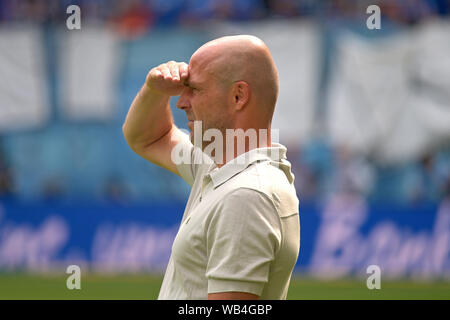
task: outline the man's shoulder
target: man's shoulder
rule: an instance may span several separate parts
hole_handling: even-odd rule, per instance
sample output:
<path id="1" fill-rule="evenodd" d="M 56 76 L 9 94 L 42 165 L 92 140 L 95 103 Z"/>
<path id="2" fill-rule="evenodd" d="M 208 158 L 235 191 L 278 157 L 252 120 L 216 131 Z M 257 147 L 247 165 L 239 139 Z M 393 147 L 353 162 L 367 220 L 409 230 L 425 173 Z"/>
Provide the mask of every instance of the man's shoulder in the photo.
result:
<path id="1" fill-rule="evenodd" d="M 253 192 L 261 193 L 270 199 L 281 216 L 289 215 L 294 213 L 298 213 L 298 208 L 299 202 L 293 182 L 290 182 L 283 167 L 266 161 L 253 164 L 230 180 L 226 187 L 227 193 L 234 192 L 241 189 L 253 190 Z"/>

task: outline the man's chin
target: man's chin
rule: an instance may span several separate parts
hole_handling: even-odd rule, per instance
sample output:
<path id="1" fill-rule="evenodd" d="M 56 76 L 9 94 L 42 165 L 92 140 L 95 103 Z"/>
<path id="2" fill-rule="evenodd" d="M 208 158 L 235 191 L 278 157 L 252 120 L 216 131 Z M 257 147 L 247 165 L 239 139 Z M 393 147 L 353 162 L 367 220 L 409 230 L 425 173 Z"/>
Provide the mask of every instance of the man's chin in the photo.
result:
<path id="1" fill-rule="evenodd" d="M 203 145 L 204 143 L 201 139 L 199 142 L 198 140 L 196 145 L 195 141 L 196 143 L 195 139 L 195 135 L 194 130 L 193 130 L 189 132 L 189 138 L 191 142 L 194 146 L 199 147 L 203 151 L 205 146 Z M 200 141 L 200 145 L 198 145 L 198 141 L 199 143 Z"/>

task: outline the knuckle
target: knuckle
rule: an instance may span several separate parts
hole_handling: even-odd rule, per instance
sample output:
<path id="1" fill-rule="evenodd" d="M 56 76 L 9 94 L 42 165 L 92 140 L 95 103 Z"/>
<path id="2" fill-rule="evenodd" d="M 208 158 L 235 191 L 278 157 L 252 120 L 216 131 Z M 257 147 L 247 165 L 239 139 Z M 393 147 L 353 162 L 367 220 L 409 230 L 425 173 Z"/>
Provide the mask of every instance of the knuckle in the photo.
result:
<path id="1" fill-rule="evenodd" d="M 155 68 L 153 69 L 149 72 L 149 76 L 152 77 L 156 77 L 158 74 L 158 70 L 159 69 Z"/>

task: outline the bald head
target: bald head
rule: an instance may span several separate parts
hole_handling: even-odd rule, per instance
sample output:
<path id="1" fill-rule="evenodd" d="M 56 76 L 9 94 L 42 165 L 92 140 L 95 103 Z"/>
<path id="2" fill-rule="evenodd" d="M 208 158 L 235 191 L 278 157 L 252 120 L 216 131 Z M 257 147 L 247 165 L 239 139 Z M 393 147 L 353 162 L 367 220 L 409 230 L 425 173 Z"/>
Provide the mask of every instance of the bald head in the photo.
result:
<path id="1" fill-rule="evenodd" d="M 278 94 L 278 74 L 272 57 L 268 48 L 261 39 L 254 36 L 244 35 L 237 36 L 228 36 L 219 38 L 206 43 L 195 52 L 191 59 L 191 64 L 196 65 L 212 75 L 224 86 L 229 86 L 238 81 L 244 81 L 249 84 L 251 91 L 251 102 L 260 110 L 254 110 L 262 113 L 261 116 L 272 118 L 273 112 Z"/>

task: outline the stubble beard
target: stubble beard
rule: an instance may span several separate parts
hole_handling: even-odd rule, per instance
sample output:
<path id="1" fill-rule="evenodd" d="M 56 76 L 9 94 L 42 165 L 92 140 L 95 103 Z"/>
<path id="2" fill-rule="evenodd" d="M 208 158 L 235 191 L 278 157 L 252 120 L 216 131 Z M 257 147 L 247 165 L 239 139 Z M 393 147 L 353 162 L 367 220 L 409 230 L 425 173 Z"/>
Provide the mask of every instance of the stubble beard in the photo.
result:
<path id="1" fill-rule="evenodd" d="M 221 132 L 221 136 L 224 141 L 222 141 L 224 147 L 226 144 L 225 138 L 226 136 L 226 128 L 227 128 L 226 124 L 221 121 L 218 121 L 214 123 L 209 123 L 205 124 L 205 122 L 200 120 L 195 120 L 201 122 L 201 134 L 196 133 L 196 129 L 200 129 L 194 125 L 194 126 L 189 135 L 191 143 L 195 145 L 196 147 L 200 147 L 203 152 L 207 146 L 214 142 L 215 142 L 216 137 L 210 141 L 206 140 L 205 138 L 205 134 L 208 130 L 215 129 L 220 131 Z M 201 137 L 197 137 L 198 142 L 197 140 L 196 142 L 196 135 L 198 135 Z"/>

